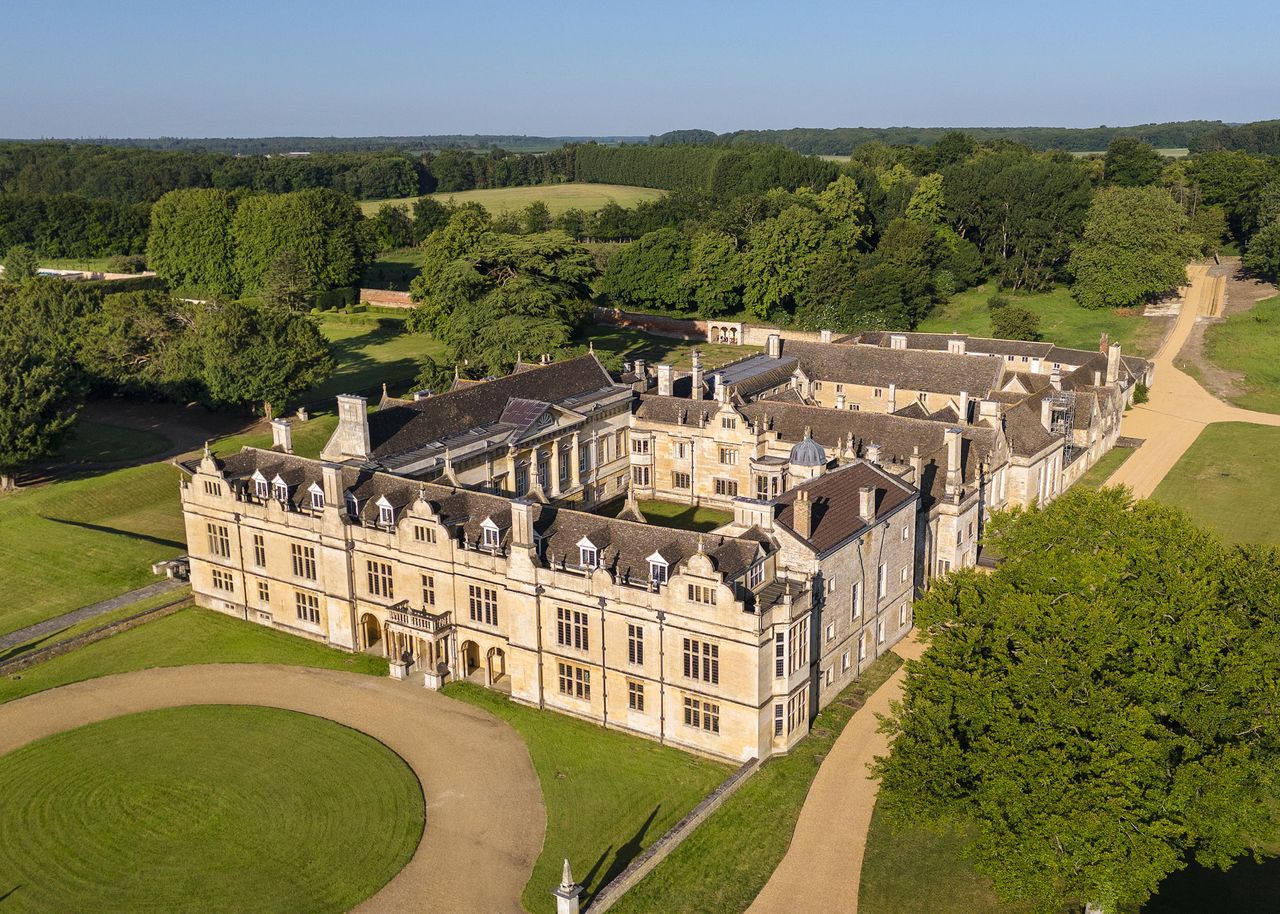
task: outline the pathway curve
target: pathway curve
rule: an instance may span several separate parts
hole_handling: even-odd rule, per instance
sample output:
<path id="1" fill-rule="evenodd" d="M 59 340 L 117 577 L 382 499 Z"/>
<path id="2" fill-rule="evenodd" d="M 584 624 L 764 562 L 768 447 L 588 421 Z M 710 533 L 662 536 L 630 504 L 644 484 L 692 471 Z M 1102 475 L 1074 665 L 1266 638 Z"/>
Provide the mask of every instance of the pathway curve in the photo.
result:
<path id="1" fill-rule="evenodd" d="M 868 766 L 875 757 L 888 753 L 888 737 L 879 731 L 878 715 L 888 714 L 891 702 L 901 698 L 906 671 L 905 663 L 886 681 L 850 719 L 821 766 L 809 790 L 786 854 L 746 914 L 793 914 L 797 911 L 820 911 L 824 914 L 857 914 L 861 868 L 879 783 L 870 776 Z M 906 659 L 919 659 L 926 646 L 913 637 L 894 646 L 893 651 Z"/>
<path id="2" fill-rule="evenodd" d="M 510 727 L 475 707 L 393 680 L 348 673 L 278 665 L 215 664 L 138 671 L 100 678 L 57 688 L 0 705 L 0 756 L 39 738 L 79 726 L 135 712 L 194 704 L 226 704 L 271 706 L 319 716 L 367 733 L 399 754 L 417 774 L 426 797 L 426 829 L 409 865 L 355 910 L 372 914 L 420 914 L 425 911 L 469 910 L 486 914 L 520 914 L 520 896 L 544 841 L 545 815 L 539 784 L 525 745 Z"/>
<path id="3" fill-rule="evenodd" d="M 1226 403 L 1210 394 L 1193 378 L 1176 367 L 1174 362 L 1200 317 L 1221 315 L 1225 277 L 1211 275 L 1209 266 L 1196 264 L 1188 268 L 1189 283 L 1177 321 L 1154 357 L 1155 375 L 1148 402 L 1131 408 L 1123 418 L 1122 431 L 1125 436 L 1144 439 L 1144 444 L 1115 471 L 1106 485 L 1127 485 L 1137 497 L 1149 497 L 1207 424 L 1218 422 L 1237 421 L 1280 427 L 1280 415 L 1245 410 Z"/>

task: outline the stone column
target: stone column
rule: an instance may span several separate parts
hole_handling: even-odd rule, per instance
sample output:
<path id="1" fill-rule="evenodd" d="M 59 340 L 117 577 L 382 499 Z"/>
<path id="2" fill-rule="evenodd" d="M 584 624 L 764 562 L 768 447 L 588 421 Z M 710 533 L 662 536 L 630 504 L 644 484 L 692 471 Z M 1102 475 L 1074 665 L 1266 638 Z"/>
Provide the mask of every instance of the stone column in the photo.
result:
<path id="1" fill-rule="evenodd" d="M 548 443 L 551 450 L 551 465 L 546 494 L 551 495 L 560 495 L 560 462 L 561 442 L 557 439 Z"/>
<path id="2" fill-rule="evenodd" d="M 571 488 L 576 489 L 581 485 L 580 474 L 579 451 L 580 437 L 578 431 L 574 431 L 572 435 L 570 452 L 569 456 L 571 471 Z"/>

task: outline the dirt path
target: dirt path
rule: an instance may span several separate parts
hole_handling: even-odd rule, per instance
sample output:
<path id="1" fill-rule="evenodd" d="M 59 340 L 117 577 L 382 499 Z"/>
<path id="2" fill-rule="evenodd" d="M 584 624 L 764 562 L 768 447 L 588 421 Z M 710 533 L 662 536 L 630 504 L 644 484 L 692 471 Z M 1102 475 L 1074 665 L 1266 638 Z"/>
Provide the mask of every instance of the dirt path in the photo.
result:
<path id="1" fill-rule="evenodd" d="M 144 670 L 76 683 L 0 705 L 0 756 L 44 736 L 93 722 L 140 711 L 196 704 L 236 704 L 270 706 L 316 715 L 365 732 L 398 753 L 418 775 L 426 797 L 426 829 L 410 864 L 356 911 L 401 913 L 464 910 L 497 914 L 521 913 L 521 894 L 542 845 L 546 819 L 539 785 L 526 747 L 510 727 L 478 709 L 406 683 L 355 674 L 276 665 L 223 664 Z"/>
<path id="2" fill-rule="evenodd" d="M 1189 280 L 1182 309 L 1172 330 L 1154 357 L 1155 375 L 1148 402 L 1130 409 L 1123 418 L 1122 433 L 1126 436 L 1144 439 L 1144 444 L 1108 479 L 1107 485 L 1128 485 L 1137 497 L 1149 496 L 1195 440 L 1206 425 L 1216 422 L 1237 421 L 1280 427 L 1280 416 L 1236 408 L 1214 397 L 1175 365 L 1175 360 L 1202 316 L 1218 316 L 1221 312 L 1226 276 L 1211 274 L 1207 265 L 1192 265 L 1188 270 Z"/>
<path id="3" fill-rule="evenodd" d="M 869 698 L 868 703 L 854 714 L 828 754 L 810 788 L 787 852 L 746 914 L 793 914 L 798 911 L 820 911 L 824 914 L 857 914 L 861 869 L 879 782 L 871 778 L 867 767 L 876 756 L 888 753 L 888 738 L 878 730 L 878 714 L 888 714 L 890 703 L 901 698 L 906 669 L 904 664 Z M 926 646 L 913 638 L 897 644 L 892 650 L 907 659 L 917 659 Z"/>

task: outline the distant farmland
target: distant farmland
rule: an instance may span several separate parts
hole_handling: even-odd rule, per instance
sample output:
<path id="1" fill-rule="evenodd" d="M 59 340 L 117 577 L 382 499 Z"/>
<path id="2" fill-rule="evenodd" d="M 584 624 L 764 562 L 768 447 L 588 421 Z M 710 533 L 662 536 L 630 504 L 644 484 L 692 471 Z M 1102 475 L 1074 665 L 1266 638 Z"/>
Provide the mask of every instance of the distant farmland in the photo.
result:
<path id="1" fill-rule="evenodd" d="M 439 193 L 428 195 L 443 202 L 452 201 L 459 204 L 470 202 L 480 203 L 492 214 L 521 209 L 536 200 L 542 200 L 548 207 L 553 217 L 573 208 L 589 211 L 597 210 L 612 202 L 624 207 L 630 207 L 642 202 L 654 200 L 662 196 L 665 191 L 649 188 L 604 184 L 568 183 Z M 361 201 L 359 205 L 366 215 L 372 215 L 385 203 L 411 204 L 416 197 L 394 200 Z"/>

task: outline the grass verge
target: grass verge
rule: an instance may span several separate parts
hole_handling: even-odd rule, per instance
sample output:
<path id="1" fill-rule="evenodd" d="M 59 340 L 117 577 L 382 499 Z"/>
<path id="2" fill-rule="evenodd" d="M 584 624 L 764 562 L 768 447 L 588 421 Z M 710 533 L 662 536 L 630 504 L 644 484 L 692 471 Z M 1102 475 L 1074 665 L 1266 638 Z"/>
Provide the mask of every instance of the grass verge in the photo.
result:
<path id="1" fill-rule="evenodd" d="M 1156 489 L 1151 497 L 1187 511 L 1197 523 L 1211 528 L 1227 542 L 1280 543 L 1280 476 L 1265 470 L 1274 465 L 1276 453 L 1280 453 L 1280 428 L 1233 422 L 1208 425 Z"/>
<path id="2" fill-rule="evenodd" d="M 769 760 L 666 859 L 611 909 L 619 914 L 648 914 L 657 910 L 672 914 L 739 914 L 751 904 L 785 854 L 810 785 L 822 761 L 856 710 L 841 700 L 861 692 L 869 695 L 885 682 L 903 661 L 891 652 L 875 662 L 814 720 L 810 734 L 786 756 Z M 803 898 L 797 900 L 797 911 L 804 910 Z"/>
<path id="3" fill-rule="evenodd" d="M 540 781 L 547 815 L 547 831 L 542 851 L 524 892 L 523 903 L 532 914 L 550 914 L 556 909 L 551 890 L 559 884 L 563 859 L 570 859 L 576 877 L 586 887 L 585 902 L 731 774 L 731 768 L 668 747 L 560 714 L 519 705 L 504 695 L 466 683 L 452 683 L 443 690 L 451 697 L 476 705 L 509 723 L 525 741 Z"/>
<path id="4" fill-rule="evenodd" d="M 1205 352 L 1211 360 L 1224 369 L 1242 374 L 1241 393 L 1230 398 L 1231 402 L 1243 408 L 1280 414 L 1280 295 L 1258 302 L 1251 310 L 1229 316 L 1225 321 L 1208 326 L 1205 333 Z"/>
<path id="5" fill-rule="evenodd" d="M 5 912 L 114 910 L 156 912 L 198 909 L 207 912 L 269 911 L 302 914 L 347 911 L 382 887 L 410 860 L 423 831 L 423 789 L 406 763 L 381 743 L 357 731 L 317 717 L 273 708 L 210 705 L 163 709 L 101 721 L 38 740 L 0 758 L 0 876 Z"/>
<path id="6" fill-rule="evenodd" d="M 351 654 L 290 634 L 243 621 L 212 611 L 192 607 L 96 642 L 0 679 L 0 703 L 51 688 L 112 674 L 150 668 L 212 663 L 271 663 L 331 669 L 381 676 L 388 674 L 386 660 L 363 654 Z"/>
<path id="7" fill-rule="evenodd" d="M 1095 491 L 1103 487 L 1112 474 L 1135 452 L 1134 448 L 1116 446 L 1101 457 L 1074 485 L 1086 491 Z"/>

